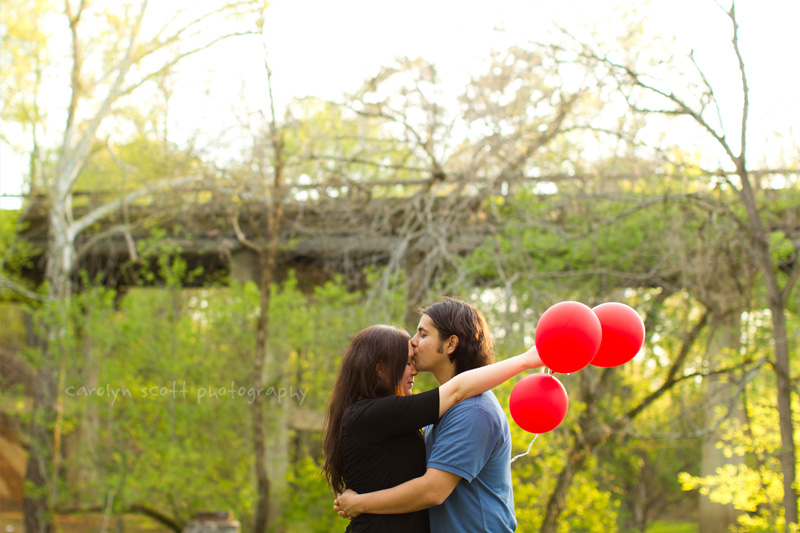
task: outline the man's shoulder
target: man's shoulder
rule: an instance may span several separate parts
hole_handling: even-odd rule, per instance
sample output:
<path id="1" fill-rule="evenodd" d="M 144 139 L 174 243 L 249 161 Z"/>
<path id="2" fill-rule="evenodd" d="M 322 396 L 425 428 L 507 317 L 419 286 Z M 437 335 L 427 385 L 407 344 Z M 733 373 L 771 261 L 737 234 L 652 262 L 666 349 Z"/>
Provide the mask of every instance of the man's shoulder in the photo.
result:
<path id="1" fill-rule="evenodd" d="M 479 395 L 465 399 L 450 410 L 459 408 L 464 409 L 484 409 L 495 410 L 500 407 L 497 399 L 492 390 L 489 390 Z"/>
<path id="2" fill-rule="evenodd" d="M 494 419 L 501 417 L 505 418 L 504 413 L 497 400 L 493 392 L 490 390 L 479 395 L 466 399 L 449 409 L 441 418 L 441 422 L 453 421 L 473 418 L 480 413 L 485 413 L 489 418 Z"/>

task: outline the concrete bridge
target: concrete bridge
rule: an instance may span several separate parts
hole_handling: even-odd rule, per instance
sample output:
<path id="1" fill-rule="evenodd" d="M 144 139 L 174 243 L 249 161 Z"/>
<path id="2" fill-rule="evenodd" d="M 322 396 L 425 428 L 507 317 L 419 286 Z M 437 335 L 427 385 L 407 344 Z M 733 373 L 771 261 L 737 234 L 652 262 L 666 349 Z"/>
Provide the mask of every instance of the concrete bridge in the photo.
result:
<path id="1" fill-rule="evenodd" d="M 202 266 L 203 274 L 188 281 L 187 286 L 201 286 L 226 276 L 241 281 L 260 279 L 258 255 L 243 244 L 237 232 L 254 241 L 266 225 L 265 212 L 255 205 L 242 209 L 235 225 L 231 206 L 220 202 L 188 204 L 184 207 L 169 209 L 170 202 L 156 201 L 132 205 L 108 217 L 80 237 L 75 245 L 79 255 L 78 268 L 123 294 L 128 286 L 152 284 L 139 275 L 150 259 L 136 245 L 152 237 L 154 229 L 165 232 L 152 241 L 174 246 L 190 270 Z M 275 280 L 280 281 L 290 270 L 295 271 L 301 290 L 308 291 L 339 273 L 352 289 L 364 286 L 363 270 L 365 266 L 385 265 L 400 252 L 402 256 L 401 268 L 414 268 L 408 257 L 417 252 L 406 244 L 409 238 L 406 230 L 417 227 L 411 212 L 414 198 L 368 198 L 358 202 L 322 201 L 289 203 L 285 205 L 281 236 L 281 249 Z M 20 503 L 26 456 L 23 431 L 12 431 L 10 424 L 1 424 L 7 431 L 0 432 L 0 499 Z M 467 253 L 481 243 L 491 230 L 485 219 L 461 213 L 457 227 L 449 248 L 456 253 Z M 39 250 L 45 250 L 48 243 L 47 206 L 43 198 L 33 198 L 24 218 L 23 237 Z M 31 390 L 31 369 L 14 354 L 0 347 L 0 362 L 5 370 L 0 382 L 10 382 Z M 291 404 L 288 418 L 290 427 L 301 432 L 321 431 L 324 414 Z M 36 283 L 44 280 L 46 267 L 43 253 L 22 274 Z M 88 195 L 77 195 L 74 210 L 76 220 L 89 211 L 95 199 Z M 479 211 L 478 199 L 459 204 Z M 430 202 L 446 204 L 446 199 L 431 197 Z M 446 205 L 427 206 L 446 210 Z M 0 420 L 8 415 L 0 410 Z"/>
<path id="2" fill-rule="evenodd" d="M 160 201 L 150 205 L 131 205 L 121 213 L 109 216 L 75 242 L 79 255 L 78 270 L 84 270 L 94 279 L 100 278 L 105 285 L 123 290 L 126 286 L 142 283 L 131 264 L 142 256 L 135 244 L 151 237 L 154 228 L 166 233 L 159 238 L 177 249 L 190 270 L 201 267 L 203 274 L 187 281 L 187 286 L 200 286 L 226 275 L 241 281 L 259 279 L 258 255 L 242 243 L 235 228 L 231 206 L 218 202 L 192 205 L 169 211 Z M 363 286 L 362 269 L 370 265 L 384 266 L 398 250 L 410 248 L 403 244 L 411 237 L 403 230 L 416 227 L 410 218 L 413 197 L 366 199 L 354 203 L 332 199 L 310 202 L 295 201 L 285 205 L 281 234 L 281 250 L 276 273 L 276 280 L 282 280 L 290 269 L 296 272 L 301 287 L 306 291 L 340 273 L 351 288 Z M 450 250 L 460 254 L 467 253 L 482 243 L 491 230 L 485 216 L 461 215 L 449 244 Z M 24 219 L 26 227 L 22 235 L 41 251 L 47 246 L 47 208 L 43 198 L 34 200 Z M 237 221 L 241 233 L 254 241 L 267 224 L 264 210 L 250 204 Z M 24 273 L 25 277 L 35 282 L 43 282 L 45 267 L 44 257 L 40 255 Z M 84 203 L 78 195 L 75 211 L 76 220 L 91 207 L 91 197 Z M 480 199 L 461 201 L 460 207 L 480 211 Z M 430 197 L 430 202 L 445 204 L 447 199 Z"/>
<path id="3" fill-rule="evenodd" d="M 325 196 L 325 187 L 305 187 L 316 192 L 316 199 L 300 201 L 295 191 L 295 200 L 285 203 L 281 230 L 281 251 L 277 266 L 276 281 L 283 280 L 290 269 L 296 272 L 301 289 L 308 290 L 339 273 L 351 289 L 363 287 L 363 269 L 367 266 L 385 266 L 391 261 L 399 263 L 411 277 L 429 251 L 432 240 L 447 248 L 446 253 L 462 255 L 471 252 L 493 233 L 497 222 L 482 204 L 487 191 L 469 197 L 462 189 L 449 196 L 426 194 L 428 180 L 412 180 L 388 184 L 370 184 L 361 190 L 334 196 Z M 155 228 L 165 232 L 161 239 L 178 249 L 189 270 L 202 267 L 203 274 L 187 282 L 187 286 L 200 286 L 225 276 L 242 281 L 259 279 L 258 257 L 240 241 L 233 219 L 236 206 L 239 233 L 253 241 L 267 226 L 264 204 L 234 205 L 229 196 L 203 201 L 177 191 L 178 199 L 163 198 L 129 206 L 106 218 L 80 237 L 76 245 L 79 254 L 78 269 L 87 271 L 90 276 L 122 291 L 129 285 L 142 284 L 132 263 L 141 258 L 135 244 L 149 238 Z M 800 205 L 777 201 L 793 190 L 777 189 L 763 191 L 774 210 L 770 221 L 773 231 L 788 231 L 794 241 L 800 238 Z M 47 207 L 45 197 L 34 197 L 26 216 L 24 237 L 39 249 L 45 249 L 47 242 Z M 75 219 L 105 199 L 98 193 L 75 194 Z M 41 256 L 23 273 L 30 281 L 39 282 L 44 279 L 45 259 Z M 400 185 L 410 192 L 403 195 L 374 197 L 372 189 Z M 784 174 L 796 176 L 797 171 L 767 170 L 752 173 L 760 175 Z M 557 176 L 541 178 L 557 182 L 568 177 Z M 113 193 L 106 193 L 105 200 L 113 197 Z M 607 176 L 610 181 L 621 177 Z M 124 226 L 126 231 L 113 231 Z"/>

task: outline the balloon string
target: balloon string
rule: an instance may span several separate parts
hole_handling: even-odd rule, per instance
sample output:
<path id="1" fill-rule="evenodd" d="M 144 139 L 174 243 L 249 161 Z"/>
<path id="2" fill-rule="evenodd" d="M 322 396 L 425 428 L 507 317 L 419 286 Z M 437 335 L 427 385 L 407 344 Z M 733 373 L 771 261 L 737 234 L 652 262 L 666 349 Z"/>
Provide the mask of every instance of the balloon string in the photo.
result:
<path id="1" fill-rule="evenodd" d="M 539 434 L 536 434 L 530 443 L 526 452 L 522 454 L 520 454 L 512 458 L 510 462 L 512 463 L 517 459 L 528 454 L 535 440 L 538 438 Z"/>

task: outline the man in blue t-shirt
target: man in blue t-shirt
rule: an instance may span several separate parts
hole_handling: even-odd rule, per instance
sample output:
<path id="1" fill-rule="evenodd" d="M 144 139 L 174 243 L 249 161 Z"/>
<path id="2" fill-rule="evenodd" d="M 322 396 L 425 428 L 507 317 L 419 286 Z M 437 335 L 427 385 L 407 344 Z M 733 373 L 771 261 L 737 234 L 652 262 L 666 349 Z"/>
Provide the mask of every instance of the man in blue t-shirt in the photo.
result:
<path id="1" fill-rule="evenodd" d="M 452 408 L 435 424 L 424 429 L 427 465 L 426 474 L 393 488 L 366 494 L 357 494 L 349 490 L 338 497 L 335 508 L 344 516 L 353 517 L 363 513 L 384 514 L 406 513 L 429 508 L 431 531 L 486 532 L 514 532 L 516 525 L 510 469 L 511 437 L 507 419 L 494 394 L 488 391 L 479 396 L 465 400 Z M 483 316 L 476 308 L 462 301 L 448 298 L 424 309 L 416 334 L 411 341 L 418 371 L 431 371 L 442 385 L 460 372 L 491 364 L 494 358 L 493 343 Z"/>

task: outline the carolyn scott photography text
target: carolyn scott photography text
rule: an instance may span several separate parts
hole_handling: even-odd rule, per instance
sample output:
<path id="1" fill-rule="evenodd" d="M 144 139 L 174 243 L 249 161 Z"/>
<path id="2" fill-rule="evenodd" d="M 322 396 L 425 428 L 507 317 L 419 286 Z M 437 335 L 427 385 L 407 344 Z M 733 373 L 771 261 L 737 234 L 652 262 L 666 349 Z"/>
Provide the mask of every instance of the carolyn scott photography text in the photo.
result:
<path id="1" fill-rule="evenodd" d="M 230 386 L 212 386 L 187 388 L 186 380 L 179 382 L 173 380 L 169 386 L 148 386 L 132 389 L 124 386 L 116 387 L 109 385 L 96 387 L 76 386 L 67 387 L 64 392 L 69 396 L 104 397 L 110 398 L 112 406 L 119 398 L 157 398 L 186 399 L 192 397 L 199 403 L 204 401 L 227 400 L 245 400 L 248 404 L 252 404 L 257 396 L 274 397 L 280 404 L 285 400 L 294 400 L 301 406 L 309 390 L 295 387 L 272 386 L 265 388 L 260 388 L 237 386 L 235 381 L 231 381 Z"/>

